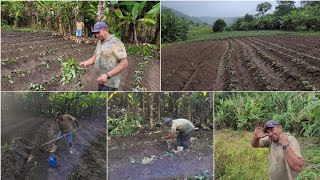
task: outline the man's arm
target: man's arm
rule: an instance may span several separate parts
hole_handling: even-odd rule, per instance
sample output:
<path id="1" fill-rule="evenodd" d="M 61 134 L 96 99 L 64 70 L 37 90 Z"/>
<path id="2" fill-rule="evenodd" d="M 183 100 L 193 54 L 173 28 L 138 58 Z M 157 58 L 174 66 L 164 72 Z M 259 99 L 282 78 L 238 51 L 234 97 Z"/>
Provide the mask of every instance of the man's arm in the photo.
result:
<path id="1" fill-rule="evenodd" d="M 171 139 L 171 138 L 175 137 L 176 133 L 170 131 L 167 135 L 161 138 L 161 140 Z"/>
<path id="2" fill-rule="evenodd" d="M 96 54 L 93 55 L 93 56 L 86 61 L 80 62 L 80 66 L 86 67 L 91 65 L 95 63 L 96 59 Z"/>
<path id="3" fill-rule="evenodd" d="M 261 127 L 256 127 L 254 133 L 253 132 L 253 137 L 251 141 L 251 143 L 252 147 L 256 148 L 260 147 L 264 147 L 265 146 L 262 140 L 260 139 L 265 137 L 269 134 L 267 134 L 263 132 Z"/>
<path id="4" fill-rule="evenodd" d="M 76 124 L 79 129 L 79 124 L 77 119 L 74 119 L 74 121 Z"/>
<path id="5" fill-rule="evenodd" d="M 289 145 L 285 150 L 284 148 L 284 153 L 286 157 L 287 161 L 289 165 L 294 171 L 298 173 L 301 172 L 302 168 L 304 164 L 304 160 L 303 162 L 302 158 L 298 157 L 293 148 L 300 148 L 294 146 L 294 143 L 289 143 L 288 139 L 287 138 L 284 133 L 282 133 L 279 138 L 279 143 L 282 145 L 290 144 Z"/>

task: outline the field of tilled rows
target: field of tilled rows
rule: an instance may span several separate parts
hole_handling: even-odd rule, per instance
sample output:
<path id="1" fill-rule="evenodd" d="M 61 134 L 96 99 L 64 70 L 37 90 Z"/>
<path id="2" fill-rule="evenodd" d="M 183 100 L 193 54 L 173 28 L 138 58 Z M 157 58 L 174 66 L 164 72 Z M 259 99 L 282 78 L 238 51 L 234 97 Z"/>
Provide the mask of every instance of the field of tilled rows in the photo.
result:
<path id="1" fill-rule="evenodd" d="M 213 41 L 205 41 L 176 45 L 162 49 L 162 63 L 161 78 L 162 90 L 166 91 L 175 90 L 240 90 L 266 91 L 281 90 L 296 90 L 307 91 L 320 89 L 320 36 L 286 35 L 279 35 L 275 36 L 268 36 L 250 37 Z"/>
<path id="2" fill-rule="evenodd" d="M 74 41 L 66 40 L 62 37 L 52 36 L 51 33 L 37 33 L 23 32 L 1 31 L 1 76 L 2 90 L 7 91 L 24 91 L 28 90 L 35 91 L 35 87 L 42 87 L 42 90 L 51 91 L 67 91 L 71 90 L 92 91 L 97 90 L 98 86 L 96 80 L 97 76 L 96 71 L 93 66 L 86 68 L 86 72 L 81 79 L 83 87 L 66 85 L 59 83 L 61 79 L 61 63 L 73 58 L 78 62 L 86 60 L 93 55 L 95 48 L 95 44 L 87 44 L 83 43 L 79 44 Z M 149 90 L 160 90 L 160 61 L 157 59 L 153 59 L 147 67 L 149 67 L 153 70 L 146 69 L 145 73 L 152 73 L 152 77 L 156 77 L 159 79 L 149 79 L 143 77 L 149 77 L 149 75 L 144 73 L 141 84 Z M 138 67 L 141 57 L 132 55 L 128 55 L 129 66 L 123 73 L 120 90 L 130 90 L 131 86 L 132 76 Z M 35 86 L 31 88 L 31 82 Z"/>

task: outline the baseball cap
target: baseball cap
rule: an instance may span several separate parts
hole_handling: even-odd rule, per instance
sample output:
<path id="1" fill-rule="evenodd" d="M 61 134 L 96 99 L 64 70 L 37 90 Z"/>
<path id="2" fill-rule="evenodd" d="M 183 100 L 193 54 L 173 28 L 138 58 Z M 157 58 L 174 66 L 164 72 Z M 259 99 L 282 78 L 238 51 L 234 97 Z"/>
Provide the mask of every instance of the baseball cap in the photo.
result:
<path id="1" fill-rule="evenodd" d="M 266 132 L 267 128 L 272 128 L 278 125 L 280 125 L 280 123 L 276 121 L 272 120 L 270 120 L 266 122 L 264 126 L 263 131 Z"/>
<path id="2" fill-rule="evenodd" d="M 172 120 L 171 118 L 165 118 L 165 125 L 167 125 L 171 124 Z"/>
<path id="3" fill-rule="evenodd" d="M 97 33 L 98 32 L 103 28 L 108 28 L 108 25 L 104 22 L 97 22 L 94 24 L 94 28 L 93 33 Z"/>

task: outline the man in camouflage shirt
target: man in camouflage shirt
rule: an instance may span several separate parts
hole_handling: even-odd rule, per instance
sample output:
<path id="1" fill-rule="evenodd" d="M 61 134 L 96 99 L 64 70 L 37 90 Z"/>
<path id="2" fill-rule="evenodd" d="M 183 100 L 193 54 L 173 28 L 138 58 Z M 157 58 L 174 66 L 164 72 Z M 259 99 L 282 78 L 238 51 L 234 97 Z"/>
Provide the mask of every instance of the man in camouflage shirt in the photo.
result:
<path id="1" fill-rule="evenodd" d="M 98 69 L 98 78 L 96 79 L 99 85 L 99 91 L 117 91 L 120 85 L 121 73 L 126 67 L 127 69 L 128 63 L 127 56 L 124 44 L 117 38 L 109 33 L 108 25 L 103 22 L 97 22 L 94 26 L 94 32 L 97 39 L 99 39 L 96 49 L 92 57 L 86 61 L 80 63 L 80 65 L 86 67 L 90 65 L 95 64 L 96 69 Z"/>
<path id="2" fill-rule="evenodd" d="M 256 148 L 261 147 L 269 147 L 269 180 L 288 180 L 291 173 L 292 179 L 297 180 L 297 174 L 301 171 L 304 164 L 300 150 L 299 142 L 292 136 L 288 133 L 284 133 L 282 130 L 282 127 L 279 122 L 271 120 L 266 122 L 263 128 L 261 127 L 256 127 L 253 136 L 251 143 L 252 147 Z M 288 163 L 290 170 L 289 172 L 287 171 L 286 162 Z"/>

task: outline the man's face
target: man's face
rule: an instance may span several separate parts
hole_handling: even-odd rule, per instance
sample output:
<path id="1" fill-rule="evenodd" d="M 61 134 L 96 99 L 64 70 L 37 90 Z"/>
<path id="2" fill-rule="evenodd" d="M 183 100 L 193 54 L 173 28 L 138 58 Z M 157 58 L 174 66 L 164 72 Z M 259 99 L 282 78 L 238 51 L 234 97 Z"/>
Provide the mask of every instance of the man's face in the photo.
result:
<path id="1" fill-rule="evenodd" d="M 106 39 L 108 30 L 104 29 L 101 29 L 99 32 L 95 33 L 95 37 L 100 40 L 105 40 Z"/>
<path id="2" fill-rule="evenodd" d="M 268 128 L 266 131 L 267 135 L 268 133 L 269 138 L 275 142 L 278 142 L 279 140 L 280 135 L 282 132 L 282 127 L 280 126 L 276 126 L 272 128 Z"/>

